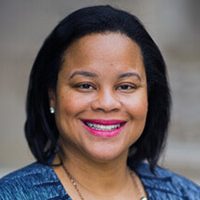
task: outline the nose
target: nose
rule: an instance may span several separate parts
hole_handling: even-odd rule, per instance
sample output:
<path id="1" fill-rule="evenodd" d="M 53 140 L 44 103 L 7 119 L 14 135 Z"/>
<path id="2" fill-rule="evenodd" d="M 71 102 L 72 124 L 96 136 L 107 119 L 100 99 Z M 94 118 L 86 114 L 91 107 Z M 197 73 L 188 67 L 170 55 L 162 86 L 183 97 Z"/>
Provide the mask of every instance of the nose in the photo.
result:
<path id="1" fill-rule="evenodd" d="M 121 105 L 121 103 L 119 99 L 115 93 L 115 92 L 110 89 L 106 88 L 106 89 L 99 91 L 96 98 L 92 103 L 92 106 L 91 106 L 93 110 L 98 111 L 106 112 L 117 111 L 120 109 Z"/>

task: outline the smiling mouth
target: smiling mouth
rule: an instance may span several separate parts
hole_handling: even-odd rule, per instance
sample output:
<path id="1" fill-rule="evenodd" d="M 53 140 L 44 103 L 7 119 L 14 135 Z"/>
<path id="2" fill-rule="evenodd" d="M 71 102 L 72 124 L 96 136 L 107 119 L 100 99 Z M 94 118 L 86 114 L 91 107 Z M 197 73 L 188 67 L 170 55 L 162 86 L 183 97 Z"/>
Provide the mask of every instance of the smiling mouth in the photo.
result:
<path id="1" fill-rule="evenodd" d="M 121 127 L 125 125 L 126 121 L 118 120 L 83 120 L 83 123 L 89 128 L 93 130 L 105 132 L 109 132 L 110 130 L 110 132 L 121 128 Z"/>
<path id="2" fill-rule="evenodd" d="M 88 122 L 84 123 L 89 127 L 95 130 L 107 131 L 111 131 L 117 129 L 121 127 L 121 124 L 111 125 L 105 125 L 97 124 Z"/>

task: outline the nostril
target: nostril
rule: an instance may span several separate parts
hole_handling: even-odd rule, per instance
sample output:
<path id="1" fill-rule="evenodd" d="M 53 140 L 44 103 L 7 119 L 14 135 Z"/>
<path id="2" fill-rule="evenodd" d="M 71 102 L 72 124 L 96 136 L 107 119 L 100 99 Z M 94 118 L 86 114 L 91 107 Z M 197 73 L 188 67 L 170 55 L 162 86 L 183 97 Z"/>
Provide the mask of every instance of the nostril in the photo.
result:
<path id="1" fill-rule="evenodd" d="M 95 111 L 96 110 L 107 112 L 119 110 L 119 109 L 121 106 L 121 104 L 119 100 L 110 92 L 104 92 L 104 93 L 99 95 L 97 99 L 95 99 L 92 103 L 92 107 Z"/>

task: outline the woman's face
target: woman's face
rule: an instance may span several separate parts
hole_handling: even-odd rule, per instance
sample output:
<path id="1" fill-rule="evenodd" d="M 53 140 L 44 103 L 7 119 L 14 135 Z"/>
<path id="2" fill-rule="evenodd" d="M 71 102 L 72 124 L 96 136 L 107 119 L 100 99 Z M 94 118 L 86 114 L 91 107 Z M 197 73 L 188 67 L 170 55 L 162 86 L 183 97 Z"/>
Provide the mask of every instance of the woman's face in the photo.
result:
<path id="1" fill-rule="evenodd" d="M 145 125 L 148 104 L 147 99 L 147 85 L 145 71 L 141 53 L 139 46 L 128 37 L 119 33 L 106 33 L 100 34 L 96 33 L 82 37 L 70 45 L 64 55 L 64 62 L 59 72 L 57 86 L 55 94 L 50 94 L 50 102 L 51 106 L 55 107 L 55 117 L 58 130 L 60 134 L 59 142 L 61 146 L 67 154 L 73 153 L 77 156 L 83 156 L 88 159 L 103 162 L 119 158 L 121 156 L 127 156 L 130 145 L 134 143 L 141 135 Z"/>

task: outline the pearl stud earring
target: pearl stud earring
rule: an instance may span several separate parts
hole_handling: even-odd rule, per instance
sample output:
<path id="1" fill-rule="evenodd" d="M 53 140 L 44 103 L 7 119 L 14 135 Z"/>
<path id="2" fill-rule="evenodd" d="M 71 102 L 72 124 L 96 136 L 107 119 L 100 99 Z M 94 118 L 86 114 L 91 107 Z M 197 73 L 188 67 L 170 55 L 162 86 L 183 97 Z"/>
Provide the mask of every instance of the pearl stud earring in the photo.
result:
<path id="1" fill-rule="evenodd" d="M 50 109 L 50 113 L 53 114 L 55 113 L 55 111 L 54 107 L 51 106 Z"/>

